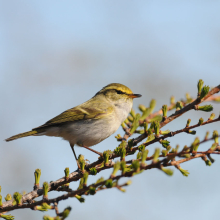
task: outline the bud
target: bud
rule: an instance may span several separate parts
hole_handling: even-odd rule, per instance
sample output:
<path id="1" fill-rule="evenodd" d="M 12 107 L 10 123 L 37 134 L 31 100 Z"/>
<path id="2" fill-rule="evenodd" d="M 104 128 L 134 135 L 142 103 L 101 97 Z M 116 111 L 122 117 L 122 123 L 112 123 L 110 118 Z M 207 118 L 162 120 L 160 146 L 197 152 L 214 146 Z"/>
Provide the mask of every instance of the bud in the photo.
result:
<path id="1" fill-rule="evenodd" d="M 43 211 L 47 211 L 51 209 L 53 209 L 53 207 L 52 206 L 47 204 L 48 203 L 42 203 L 42 205 L 38 206 L 36 206 L 36 210 Z"/>
<path id="2" fill-rule="evenodd" d="M 180 101 L 179 100 L 176 104 L 176 111 L 178 111 L 182 109 L 183 107 L 183 103 Z"/>
<path id="3" fill-rule="evenodd" d="M 150 112 L 150 108 L 146 108 L 143 113 L 140 119 L 140 120 L 144 120 L 145 119 L 149 116 Z"/>
<path id="4" fill-rule="evenodd" d="M 198 96 L 200 96 L 201 92 L 204 82 L 201 78 L 198 82 L 197 86 L 198 90 Z"/>
<path id="5" fill-rule="evenodd" d="M 156 163 L 158 159 L 160 153 L 160 149 L 158 148 L 156 148 L 153 156 L 153 163 Z"/>
<path id="6" fill-rule="evenodd" d="M 147 133 L 148 127 L 148 123 L 146 122 L 144 122 L 144 129 L 145 133 Z"/>
<path id="7" fill-rule="evenodd" d="M 199 147 L 200 141 L 198 137 L 197 136 L 191 146 L 192 151 L 197 151 L 198 147 Z"/>
<path id="8" fill-rule="evenodd" d="M 210 154 L 207 154 L 207 156 L 211 162 L 212 163 L 216 162 L 215 161 L 211 156 Z"/>
<path id="9" fill-rule="evenodd" d="M 141 159 L 141 163 L 144 164 L 145 164 L 145 162 L 147 158 L 149 151 L 150 150 L 145 149 L 147 150 L 143 150 L 142 153 L 141 157 L 142 155 Z"/>
<path id="10" fill-rule="evenodd" d="M 205 140 L 207 140 L 209 135 L 209 131 L 206 132 Z"/>
<path id="11" fill-rule="evenodd" d="M 94 195 L 96 192 L 96 188 L 91 186 L 89 189 L 89 193 L 90 195 Z"/>
<path id="12" fill-rule="evenodd" d="M 170 104 L 174 105 L 175 103 L 175 97 L 173 96 L 171 96 L 170 100 Z"/>
<path id="13" fill-rule="evenodd" d="M 194 135 L 196 134 L 196 131 L 194 130 L 189 130 L 188 133 Z"/>
<path id="14" fill-rule="evenodd" d="M 208 120 L 213 120 L 215 116 L 215 115 L 216 114 L 212 113 L 209 118 Z"/>
<path id="15" fill-rule="evenodd" d="M 2 202 L 2 195 L 0 195 L 0 206 L 1 208 L 3 203 Z"/>
<path id="16" fill-rule="evenodd" d="M 213 138 L 215 142 L 215 143 L 219 143 L 218 138 L 218 132 L 219 131 L 215 130 L 213 132 Z"/>
<path id="17" fill-rule="evenodd" d="M 218 143 L 213 143 L 210 149 L 211 150 L 215 150 L 218 145 Z"/>
<path id="18" fill-rule="evenodd" d="M 131 112 L 130 113 L 133 118 L 135 118 L 136 114 L 134 110 L 135 109 L 131 109 Z"/>
<path id="19" fill-rule="evenodd" d="M 126 162 L 125 161 L 121 161 L 120 165 L 122 172 L 123 176 L 125 174 L 126 170 Z"/>
<path id="20" fill-rule="evenodd" d="M 206 111 L 204 112 L 209 112 L 213 110 L 213 106 L 211 105 L 205 105 L 203 106 L 197 106 L 197 110 Z"/>
<path id="21" fill-rule="evenodd" d="M 85 161 L 84 156 L 80 154 L 78 157 L 78 161 L 80 166 L 81 171 L 84 172 L 85 172 Z"/>
<path id="22" fill-rule="evenodd" d="M 17 205 L 21 205 L 22 204 L 21 199 L 22 201 L 22 196 L 19 192 L 15 192 L 13 195 L 14 200 L 15 200 Z"/>
<path id="23" fill-rule="evenodd" d="M 48 182 L 44 182 L 43 185 L 43 198 L 46 199 L 48 198 L 48 194 L 49 186 Z"/>
<path id="24" fill-rule="evenodd" d="M 210 87 L 208 86 L 204 86 L 201 91 L 200 99 L 202 99 L 208 94 Z"/>
<path id="25" fill-rule="evenodd" d="M 36 169 L 34 173 L 35 177 L 35 186 L 38 187 L 39 187 L 39 183 L 41 174 L 41 170 L 40 169 Z"/>
<path id="26" fill-rule="evenodd" d="M 138 106 L 140 111 L 143 112 L 147 109 L 146 108 L 144 105 L 141 104 Z"/>
<path id="27" fill-rule="evenodd" d="M 108 179 L 105 184 L 105 185 L 107 188 L 111 188 L 113 186 L 113 182 L 112 179 Z"/>
<path id="28" fill-rule="evenodd" d="M 152 113 L 153 112 L 156 105 L 156 100 L 154 99 L 152 99 L 150 103 L 150 113 Z"/>
<path id="29" fill-rule="evenodd" d="M 91 176 L 92 175 L 96 175 L 97 173 L 97 171 L 95 167 L 93 167 L 89 169 L 90 171 Z"/>
<path id="30" fill-rule="evenodd" d="M 162 135 L 166 135 L 170 133 L 170 130 L 161 131 L 160 129 L 160 134 Z"/>
<path id="31" fill-rule="evenodd" d="M 139 172 L 140 170 L 140 164 L 138 160 L 134 160 L 133 162 L 132 160 L 132 168 L 133 168 L 135 172 Z"/>
<path id="32" fill-rule="evenodd" d="M 159 137 L 160 131 L 160 125 L 158 121 L 155 121 L 154 124 L 154 129 L 156 137 Z"/>
<path id="33" fill-rule="evenodd" d="M 105 166 L 106 165 L 108 165 L 109 161 L 109 156 L 113 153 L 109 150 L 107 150 L 103 152 L 103 157 Z"/>
<path id="34" fill-rule="evenodd" d="M 132 124 L 131 127 L 130 133 L 133 134 L 135 131 L 139 126 L 139 121 L 140 117 L 141 117 L 139 113 L 137 114 L 136 115 Z"/>
<path id="35" fill-rule="evenodd" d="M 202 125 L 202 124 L 204 121 L 203 117 L 202 119 L 201 117 L 199 120 L 199 123 L 197 124 L 201 125 Z"/>
<path id="36" fill-rule="evenodd" d="M 64 171 L 65 175 L 65 179 L 68 180 L 69 178 L 69 174 L 70 172 L 68 166 L 67 169 L 66 167 Z"/>
<path id="37" fill-rule="evenodd" d="M 104 181 L 104 178 L 103 177 L 99 178 L 96 182 L 96 184 L 98 184 Z"/>
<path id="38" fill-rule="evenodd" d="M 188 119 L 187 122 L 186 127 L 189 127 L 190 125 L 191 119 Z"/>
<path id="39" fill-rule="evenodd" d="M 111 177 L 114 177 L 120 168 L 120 162 L 118 161 L 114 164 L 113 171 Z"/>
<path id="40" fill-rule="evenodd" d="M 173 170 L 166 168 L 162 167 L 161 170 L 168 175 L 171 176 L 173 175 Z"/>
<path id="41" fill-rule="evenodd" d="M 164 157 L 167 156 L 168 152 L 167 150 L 162 150 L 162 154 Z"/>
<path id="42" fill-rule="evenodd" d="M 12 198 L 11 194 L 7 194 L 5 198 L 6 201 L 8 201 L 12 200 Z"/>
<path id="43" fill-rule="evenodd" d="M 81 203 L 84 203 L 85 201 L 85 199 L 79 195 L 76 194 L 74 197 Z"/>
<path id="44" fill-rule="evenodd" d="M 68 217 L 71 210 L 71 207 L 67 207 L 67 209 L 66 207 L 62 214 L 63 219 L 64 219 Z"/>
<path id="45" fill-rule="evenodd" d="M 12 214 L 6 215 L 4 215 L 0 213 L 0 218 L 2 218 L 6 220 L 14 220 L 14 216 L 10 215 Z"/>
<path id="46" fill-rule="evenodd" d="M 142 155 L 142 152 L 138 152 L 137 157 L 138 160 L 141 159 Z"/>
<path id="47" fill-rule="evenodd" d="M 130 115 L 126 118 L 130 121 L 128 122 L 133 122 L 134 118 Z"/>
<path id="48" fill-rule="evenodd" d="M 162 107 L 163 117 L 167 117 L 167 109 L 168 111 L 167 105 L 163 105 Z"/>
<path id="49" fill-rule="evenodd" d="M 171 143 L 167 140 L 161 140 L 160 142 L 164 148 L 167 148 L 170 144 Z"/>
<path id="50" fill-rule="evenodd" d="M 185 170 L 180 167 L 178 168 L 183 175 L 187 177 L 188 177 L 189 174 L 188 170 Z"/>

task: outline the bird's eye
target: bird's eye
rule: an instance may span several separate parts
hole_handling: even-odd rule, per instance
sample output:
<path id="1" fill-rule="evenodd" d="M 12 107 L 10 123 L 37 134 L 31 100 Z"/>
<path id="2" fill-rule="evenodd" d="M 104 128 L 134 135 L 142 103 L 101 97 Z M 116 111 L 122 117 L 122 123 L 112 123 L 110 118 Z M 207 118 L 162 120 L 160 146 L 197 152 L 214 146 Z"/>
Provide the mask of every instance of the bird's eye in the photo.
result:
<path id="1" fill-rule="evenodd" d="M 119 90 L 116 90 L 117 94 L 123 94 L 123 92 Z"/>

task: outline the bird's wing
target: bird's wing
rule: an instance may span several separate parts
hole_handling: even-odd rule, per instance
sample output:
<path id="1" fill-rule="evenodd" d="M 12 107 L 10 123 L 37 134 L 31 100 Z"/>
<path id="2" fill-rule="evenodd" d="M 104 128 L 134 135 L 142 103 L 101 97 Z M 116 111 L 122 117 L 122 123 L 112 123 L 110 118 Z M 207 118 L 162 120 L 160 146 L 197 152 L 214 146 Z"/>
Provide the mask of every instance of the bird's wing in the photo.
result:
<path id="1" fill-rule="evenodd" d="M 94 119 L 99 119 L 104 117 L 113 113 L 113 107 L 106 103 L 93 103 L 90 108 L 86 103 L 83 104 L 78 106 L 70 109 L 64 112 L 48 121 L 44 124 L 43 125 L 33 129 L 34 130 L 40 128 L 48 127 L 56 125 L 57 126 L 67 122 L 73 122 L 81 120 Z"/>

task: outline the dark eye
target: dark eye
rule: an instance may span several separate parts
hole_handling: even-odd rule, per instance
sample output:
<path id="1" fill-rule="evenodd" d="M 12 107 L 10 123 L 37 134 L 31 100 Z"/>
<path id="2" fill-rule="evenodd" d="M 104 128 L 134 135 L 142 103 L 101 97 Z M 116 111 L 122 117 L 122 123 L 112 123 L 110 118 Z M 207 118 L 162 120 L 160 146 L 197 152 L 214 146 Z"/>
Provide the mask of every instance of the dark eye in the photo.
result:
<path id="1" fill-rule="evenodd" d="M 123 94 L 123 92 L 119 90 L 116 90 L 117 94 Z"/>

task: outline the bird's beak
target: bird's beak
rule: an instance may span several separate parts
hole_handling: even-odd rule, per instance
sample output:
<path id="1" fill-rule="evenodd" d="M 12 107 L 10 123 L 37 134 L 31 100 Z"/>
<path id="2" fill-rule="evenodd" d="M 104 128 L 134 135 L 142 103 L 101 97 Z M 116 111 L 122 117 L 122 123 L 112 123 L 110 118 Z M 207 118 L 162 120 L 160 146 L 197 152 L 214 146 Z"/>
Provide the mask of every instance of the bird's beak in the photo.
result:
<path id="1" fill-rule="evenodd" d="M 129 97 L 132 98 L 138 98 L 142 96 L 141 94 L 130 94 Z"/>

